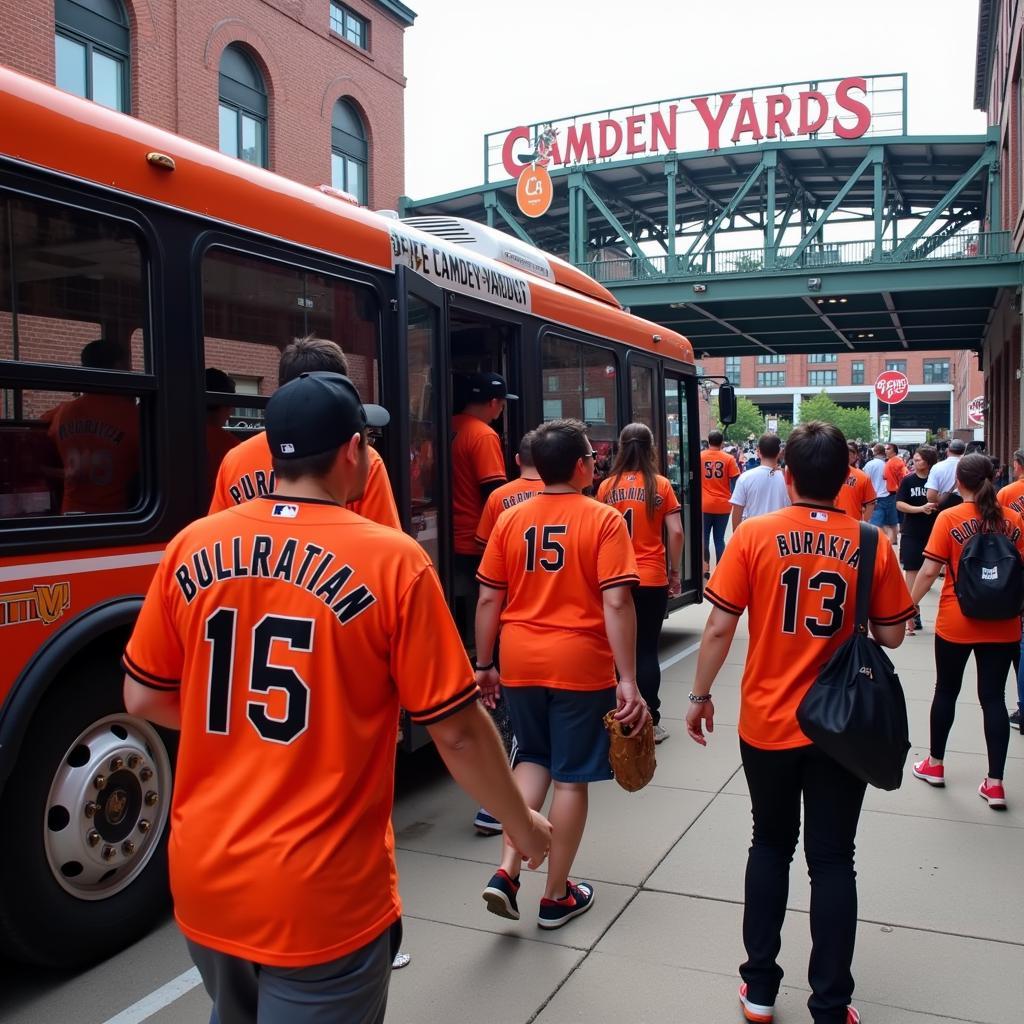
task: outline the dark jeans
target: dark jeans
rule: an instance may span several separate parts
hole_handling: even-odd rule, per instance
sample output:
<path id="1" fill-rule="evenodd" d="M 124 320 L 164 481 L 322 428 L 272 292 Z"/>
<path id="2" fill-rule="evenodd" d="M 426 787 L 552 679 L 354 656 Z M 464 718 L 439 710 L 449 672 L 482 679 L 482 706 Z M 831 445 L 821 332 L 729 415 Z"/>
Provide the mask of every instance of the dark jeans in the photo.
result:
<path id="1" fill-rule="evenodd" d="M 725 549 L 725 533 L 730 517 L 730 513 L 705 513 L 703 515 L 703 541 L 704 561 L 710 563 L 710 540 L 713 532 L 716 555 L 716 560 L 720 561 Z"/>
<path id="2" fill-rule="evenodd" d="M 811 882 L 810 923 L 812 950 L 807 974 L 812 993 L 807 1003 L 816 1024 L 844 1024 L 854 987 L 851 971 L 857 923 L 857 895 L 854 863 L 855 837 L 866 785 L 814 746 L 783 750 L 764 750 L 740 741 L 741 755 L 752 803 L 753 835 L 746 868 L 743 939 L 748 959 L 739 968 L 752 1002 L 773 1006 L 784 974 L 777 962 L 789 888 L 789 870 L 799 835 L 802 797 L 804 817 L 804 850 Z"/>
<path id="3" fill-rule="evenodd" d="M 981 705 L 988 758 L 988 774 L 990 778 L 1003 779 L 1010 729 L 1005 707 L 1005 688 L 1007 676 L 1019 647 L 1018 642 L 966 644 L 950 642 L 936 635 L 935 640 L 936 685 L 930 713 L 930 757 L 939 760 L 944 758 L 948 736 L 954 721 L 957 700 L 961 689 L 964 673 L 970 654 L 974 653 L 977 672 L 978 699 Z"/>
<path id="4" fill-rule="evenodd" d="M 660 699 L 659 695 L 661 676 L 658 646 L 668 601 L 668 587 L 640 587 L 632 589 L 637 621 L 636 644 L 636 669 L 638 688 L 650 711 L 655 725 L 660 722 Z"/>

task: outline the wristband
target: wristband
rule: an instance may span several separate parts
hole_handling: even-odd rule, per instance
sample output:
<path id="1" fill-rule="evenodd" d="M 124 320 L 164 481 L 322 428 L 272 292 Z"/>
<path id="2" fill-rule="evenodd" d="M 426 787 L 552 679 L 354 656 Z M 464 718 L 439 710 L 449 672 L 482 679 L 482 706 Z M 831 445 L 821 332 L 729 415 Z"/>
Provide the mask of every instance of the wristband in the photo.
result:
<path id="1" fill-rule="evenodd" d="M 690 691 L 688 698 L 691 703 L 698 704 L 703 704 L 711 701 L 711 697 L 710 693 L 700 696 L 699 696 Z"/>
<path id="2" fill-rule="evenodd" d="M 490 663 L 483 665 L 478 664 L 474 659 L 473 663 L 473 667 L 475 671 L 487 671 L 493 668 L 495 664 L 493 660 Z"/>

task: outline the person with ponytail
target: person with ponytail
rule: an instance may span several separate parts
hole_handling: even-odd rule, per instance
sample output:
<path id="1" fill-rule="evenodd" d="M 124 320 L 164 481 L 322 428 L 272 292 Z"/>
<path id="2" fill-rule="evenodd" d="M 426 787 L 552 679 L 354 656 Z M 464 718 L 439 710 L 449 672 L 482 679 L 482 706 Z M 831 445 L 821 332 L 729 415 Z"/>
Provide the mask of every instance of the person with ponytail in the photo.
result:
<path id="1" fill-rule="evenodd" d="M 652 432 L 646 424 L 632 422 L 622 430 L 615 460 L 609 475 L 598 488 L 597 499 L 616 508 L 625 518 L 639 568 L 640 584 L 633 591 L 637 622 L 636 641 L 636 669 L 638 686 L 654 720 L 656 744 L 669 737 L 660 723 L 660 671 L 658 644 L 669 597 L 680 594 L 683 534 L 680 502 L 669 480 L 658 473 Z M 668 556 L 666 560 L 665 533 L 668 541 Z"/>
<path id="2" fill-rule="evenodd" d="M 1004 532 L 1024 557 L 1024 520 L 1015 510 L 1000 507 L 992 480 L 994 467 L 986 456 L 976 453 L 961 457 L 956 468 L 956 487 L 964 502 L 938 513 L 924 551 L 924 562 L 912 589 L 912 600 L 917 607 L 943 566 L 949 566 L 940 596 L 935 631 L 936 686 L 930 713 L 930 753 L 914 765 L 912 774 L 933 786 L 944 786 L 944 757 L 967 662 L 974 653 L 988 759 L 988 773 L 977 792 L 994 809 L 1006 809 L 1003 777 L 1009 740 L 1009 725 L 1004 704 L 1006 678 L 1021 639 L 1021 620 L 1015 612 L 1006 619 L 974 619 L 962 612 L 954 587 L 964 544 L 978 532 Z"/>

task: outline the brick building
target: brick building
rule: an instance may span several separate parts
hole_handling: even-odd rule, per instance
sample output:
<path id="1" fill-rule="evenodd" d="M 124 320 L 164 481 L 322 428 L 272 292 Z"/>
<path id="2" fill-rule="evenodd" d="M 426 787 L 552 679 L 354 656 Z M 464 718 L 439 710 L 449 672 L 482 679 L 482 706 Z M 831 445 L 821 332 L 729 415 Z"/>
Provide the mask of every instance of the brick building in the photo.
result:
<path id="1" fill-rule="evenodd" d="M 970 351 L 895 351 L 878 353 L 824 353 L 800 355 L 769 355 L 700 359 L 704 374 L 727 376 L 737 387 L 737 394 L 751 400 L 765 414 L 798 422 L 801 400 L 824 391 L 842 406 L 869 408 L 874 422 L 885 407 L 880 408 L 872 384 L 885 370 L 899 370 L 908 376 L 911 391 L 905 400 L 889 408 L 892 430 L 923 430 L 980 440 L 984 435 L 982 421 L 971 416 L 979 412 L 980 401 L 971 409 L 970 402 L 984 396 L 984 382 L 976 354 Z"/>
<path id="2" fill-rule="evenodd" d="M 398 0 L 222 0 L 217 3 L 183 0 L 0 0 L 0 63 L 309 185 L 334 184 L 373 208 L 395 208 L 404 186 L 404 33 L 416 14 Z"/>
<path id="3" fill-rule="evenodd" d="M 1024 13 L 1022 5 L 1001 0 L 980 0 L 978 25 L 974 106 L 987 114 L 989 126 L 1000 126 L 1000 201 L 985 229 L 1010 231 L 1014 252 L 1024 251 L 1024 130 L 1022 109 Z M 1021 336 L 1021 288 L 1002 290 L 984 341 L 982 355 L 985 378 L 987 408 L 992 412 L 987 427 L 990 450 L 1007 454 L 1024 443 L 1021 416 L 1024 387 Z"/>

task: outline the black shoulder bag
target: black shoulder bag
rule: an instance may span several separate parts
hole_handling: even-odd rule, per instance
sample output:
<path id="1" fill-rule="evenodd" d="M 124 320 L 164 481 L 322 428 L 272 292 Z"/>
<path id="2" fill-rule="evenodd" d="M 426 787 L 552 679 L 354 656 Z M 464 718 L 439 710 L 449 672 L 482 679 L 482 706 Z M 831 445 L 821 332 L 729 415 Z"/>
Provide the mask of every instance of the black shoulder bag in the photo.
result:
<path id="1" fill-rule="evenodd" d="M 868 524 L 860 523 L 860 556 L 858 567 L 855 628 L 852 636 L 838 648 L 822 669 L 798 707 L 797 719 L 804 734 L 826 753 L 863 781 L 883 790 L 895 790 L 901 786 L 903 770 L 910 745 L 906 702 L 900 681 L 891 661 L 879 644 L 868 633 L 868 612 L 878 538 L 877 530 Z"/>

